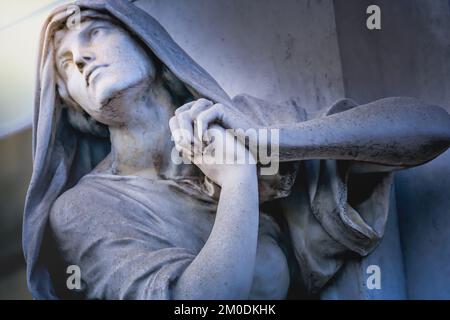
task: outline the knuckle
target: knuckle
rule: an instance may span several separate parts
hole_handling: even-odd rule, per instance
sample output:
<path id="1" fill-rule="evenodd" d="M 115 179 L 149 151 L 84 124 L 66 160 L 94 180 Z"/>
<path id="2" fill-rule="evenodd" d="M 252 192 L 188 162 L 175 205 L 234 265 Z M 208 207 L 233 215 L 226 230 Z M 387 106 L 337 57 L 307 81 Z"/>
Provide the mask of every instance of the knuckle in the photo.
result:
<path id="1" fill-rule="evenodd" d="M 198 101 L 198 103 L 196 103 L 196 107 L 198 108 L 199 107 L 204 107 L 213 103 L 209 100 L 204 98 L 200 98 Z"/>
<path id="2" fill-rule="evenodd" d="M 188 138 L 191 134 L 190 130 L 189 130 L 185 128 L 181 128 L 180 127 L 179 132 L 184 138 Z"/>
<path id="3" fill-rule="evenodd" d="M 193 102 L 188 102 L 190 103 L 187 103 L 183 105 L 175 110 L 175 115 L 177 115 L 187 110 L 189 110 L 189 109 L 193 104 Z"/>
<path id="4" fill-rule="evenodd" d="M 183 149 L 179 144 L 175 144 L 175 147 L 178 152 L 182 152 Z"/>
<path id="5" fill-rule="evenodd" d="M 184 111 L 186 105 L 184 105 L 180 107 L 175 110 L 175 115 L 177 115 L 181 113 L 183 111 Z"/>
<path id="6" fill-rule="evenodd" d="M 216 104 L 210 109 L 212 109 L 216 112 L 221 112 L 223 109 L 223 105 L 221 104 Z"/>
<path id="7" fill-rule="evenodd" d="M 206 114 L 205 112 L 207 111 L 202 111 L 204 112 L 199 113 L 196 118 L 197 122 L 204 122 L 204 121 L 206 118 Z"/>
<path id="8" fill-rule="evenodd" d="M 201 108 L 199 105 L 194 105 L 189 111 L 191 115 L 191 116 L 195 116 L 196 114 Z"/>
<path id="9" fill-rule="evenodd" d="M 176 125 L 176 121 L 178 120 L 174 117 L 172 117 L 171 119 L 170 117 L 169 124 L 170 128 L 174 128 Z"/>
<path id="10" fill-rule="evenodd" d="M 190 120 L 190 116 L 189 112 L 183 111 L 185 112 L 182 112 L 178 114 L 178 118 L 182 121 L 185 121 Z"/>

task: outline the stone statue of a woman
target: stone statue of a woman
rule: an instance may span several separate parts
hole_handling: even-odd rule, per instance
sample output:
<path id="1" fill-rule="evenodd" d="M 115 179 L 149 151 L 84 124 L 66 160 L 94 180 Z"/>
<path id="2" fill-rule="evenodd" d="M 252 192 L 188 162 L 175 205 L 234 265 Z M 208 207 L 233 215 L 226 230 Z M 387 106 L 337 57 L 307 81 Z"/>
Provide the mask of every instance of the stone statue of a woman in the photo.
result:
<path id="1" fill-rule="evenodd" d="M 67 22 L 72 13 L 66 5 L 55 10 L 46 21 L 41 38 L 33 134 L 34 169 L 26 201 L 23 238 L 29 287 L 35 299 L 70 298 L 109 299 L 280 299 L 317 293 L 338 271 L 349 255 L 367 255 L 377 246 L 385 227 L 393 171 L 426 163 L 446 150 L 450 143 L 450 116 L 443 109 L 406 98 L 389 98 L 361 106 L 349 100 L 340 101 L 312 119 L 296 104 L 272 104 L 243 94 L 230 99 L 210 75 L 191 59 L 152 17 L 128 1 L 77 1 L 80 18 L 76 26 Z M 271 147 L 279 149 L 280 171 L 270 176 L 261 176 L 256 152 L 237 136 L 230 136 L 224 129 L 278 129 L 279 139 L 270 140 Z M 215 127 L 225 140 L 236 142 L 236 150 L 227 151 L 232 158 L 246 157 L 246 164 L 178 163 L 173 161 L 174 146 L 185 159 L 194 159 L 202 150 L 189 148 L 196 139 L 211 147 L 213 142 L 203 137 L 204 129 Z M 66 285 L 68 267 L 76 265 L 80 269 L 81 287 L 71 291 Z"/>

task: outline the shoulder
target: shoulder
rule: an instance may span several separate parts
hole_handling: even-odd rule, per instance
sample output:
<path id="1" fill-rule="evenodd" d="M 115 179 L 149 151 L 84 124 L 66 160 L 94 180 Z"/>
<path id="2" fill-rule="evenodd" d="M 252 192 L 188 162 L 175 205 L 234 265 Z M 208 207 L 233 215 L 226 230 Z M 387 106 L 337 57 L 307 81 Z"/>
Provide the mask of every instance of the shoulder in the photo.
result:
<path id="1" fill-rule="evenodd" d="M 96 214 L 101 206 L 106 204 L 109 202 L 99 200 L 104 197 L 103 192 L 91 185 L 81 181 L 70 189 L 61 194 L 55 201 L 50 209 L 49 220 L 52 229 L 64 229 L 75 224 L 77 225 L 89 222 Z"/>
<path id="2" fill-rule="evenodd" d="M 50 213 L 49 217 L 51 226 L 54 229 L 63 224 L 66 224 L 68 219 L 75 218 L 74 214 L 80 213 L 86 205 L 84 201 L 80 201 L 86 196 L 88 196 L 88 192 L 86 192 L 81 188 L 76 186 L 61 194 L 55 201 L 50 209 Z"/>

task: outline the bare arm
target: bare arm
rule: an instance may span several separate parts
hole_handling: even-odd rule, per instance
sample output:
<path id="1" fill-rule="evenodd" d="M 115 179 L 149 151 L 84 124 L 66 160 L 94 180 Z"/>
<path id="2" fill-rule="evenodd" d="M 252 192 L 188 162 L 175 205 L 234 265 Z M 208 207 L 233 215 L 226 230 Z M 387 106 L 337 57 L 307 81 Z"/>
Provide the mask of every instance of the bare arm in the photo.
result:
<path id="1" fill-rule="evenodd" d="M 450 115 L 440 107 L 424 105 L 413 99 L 403 98 L 388 98 L 357 107 L 340 113 L 280 128 L 279 151 L 281 161 L 286 161 L 310 159 L 329 159 L 352 160 L 373 163 L 373 167 L 391 166 L 395 168 L 409 167 L 419 165 L 431 160 L 446 150 L 450 144 Z"/>
<path id="2" fill-rule="evenodd" d="M 174 299 L 248 299 L 253 279 L 256 255 L 259 212 L 256 167 L 245 172 L 237 179 L 230 179 L 223 184 L 218 208 L 215 223 L 209 238 L 201 251 L 184 272 L 177 282 L 174 291 Z"/>
<path id="3" fill-rule="evenodd" d="M 315 159 L 353 160 L 357 165 L 353 166 L 355 170 L 368 171 L 387 171 L 419 165 L 431 160 L 446 150 L 450 144 L 450 115 L 440 107 L 424 104 L 413 98 L 399 98 L 395 97 L 378 100 L 368 104 L 358 106 L 346 111 L 308 121 L 282 126 L 271 126 L 264 129 L 279 129 L 279 141 L 273 140 L 268 143 L 273 147 L 278 148 L 280 161 L 291 161 Z M 258 123 L 236 110 L 231 109 L 221 104 L 212 105 L 191 111 L 191 115 L 202 128 L 198 135 L 202 137 L 204 132 L 213 122 L 218 123 L 225 128 L 253 129 L 261 129 Z M 252 154 L 257 154 L 257 150 L 252 150 Z M 258 143 L 267 143 L 266 140 Z M 240 137 L 241 141 L 246 138 Z"/>

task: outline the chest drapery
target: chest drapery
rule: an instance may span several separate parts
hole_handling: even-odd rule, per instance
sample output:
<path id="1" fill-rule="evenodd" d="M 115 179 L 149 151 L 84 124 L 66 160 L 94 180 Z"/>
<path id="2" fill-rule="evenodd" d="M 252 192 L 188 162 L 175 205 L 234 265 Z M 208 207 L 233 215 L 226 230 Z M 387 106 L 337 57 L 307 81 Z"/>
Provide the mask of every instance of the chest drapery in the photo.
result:
<path id="1" fill-rule="evenodd" d="M 50 215 L 52 232 L 58 245 L 58 250 L 67 265 L 79 265 L 85 286 L 82 294 L 88 298 L 119 299 L 170 299 L 172 286 L 176 280 L 202 249 L 210 234 L 214 223 L 217 202 L 197 188 L 198 184 L 187 181 L 157 180 L 149 180 L 137 177 L 123 177 L 106 174 L 91 174 L 83 178 L 78 185 L 65 193 L 55 202 Z M 262 212 L 259 229 L 260 237 L 271 237 L 275 242 L 279 241 L 279 228 L 273 219 Z M 272 277 L 267 273 L 267 282 L 273 282 Z"/>

